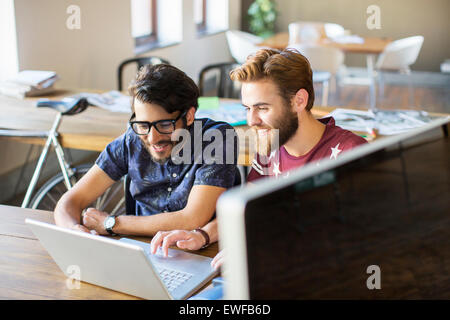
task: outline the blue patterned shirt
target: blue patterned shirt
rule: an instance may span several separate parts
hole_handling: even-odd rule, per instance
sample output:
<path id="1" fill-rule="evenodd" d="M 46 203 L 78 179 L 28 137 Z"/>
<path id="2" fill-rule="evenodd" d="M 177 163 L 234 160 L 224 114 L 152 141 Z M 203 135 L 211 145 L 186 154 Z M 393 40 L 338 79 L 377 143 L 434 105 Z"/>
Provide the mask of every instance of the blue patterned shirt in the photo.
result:
<path id="1" fill-rule="evenodd" d="M 189 128 L 190 136 L 191 161 L 188 163 L 176 164 L 170 158 L 163 164 L 154 161 L 146 149 L 141 140 L 129 126 L 125 133 L 109 144 L 96 160 L 96 164 L 112 179 L 117 181 L 127 173 L 131 180 L 130 187 L 130 192 L 136 203 L 136 216 L 146 216 L 164 212 L 169 212 L 181 210 L 186 206 L 191 189 L 195 185 L 207 185 L 228 188 L 232 187 L 235 182 L 238 147 L 237 139 L 231 143 L 225 143 L 227 135 L 235 129 L 225 122 L 217 122 L 207 118 L 195 120 L 197 127 L 202 129 L 194 131 L 195 124 Z M 221 150 L 217 154 L 210 151 L 216 139 L 205 139 L 205 133 L 212 129 L 216 129 L 214 133 L 221 133 L 224 142 Z M 205 153 L 205 148 L 214 156 L 222 156 L 220 160 L 212 164 L 207 164 L 198 160 L 198 155 Z M 197 135 L 201 131 L 203 138 Z M 195 147 L 200 153 L 195 153 Z M 193 136 L 195 131 L 197 136 Z M 227 162 L 227 152 L 229 153 Z"/>

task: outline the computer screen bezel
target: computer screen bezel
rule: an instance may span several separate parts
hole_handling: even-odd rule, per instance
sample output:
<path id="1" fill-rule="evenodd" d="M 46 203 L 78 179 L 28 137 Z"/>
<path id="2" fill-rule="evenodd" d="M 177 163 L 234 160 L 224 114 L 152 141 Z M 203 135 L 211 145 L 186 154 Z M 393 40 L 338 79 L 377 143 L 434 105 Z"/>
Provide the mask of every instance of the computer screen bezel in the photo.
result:
<path id="1" fill-rule="evenodd" d="M 245 220 L 246 206 L 249 201 L 279 190 L 320 173 L 325 172 L 386 148 L 394 147 L 399 143 L 408 141 L 413 138 L 424 136 L 428 132 L 446 125 L 450 122 L 450 117 L 444 117 L 433 121 L 421 127 L 402 134 L 383 138 L 341 154 L 336 160 L 323 159 L 319 167 L 314 163 L 312 163 L 291 171 L 289 176 L 282 179 L 264 178 L 242 188 L 233 188 L 222 195 L 219 199 L 217 206 L 217 212 L 219 231 L 219 245 L 221 250 L 225 248 L 225 261 L 221 271 L 225 280 L 224 295 L 225 299 L 250 299 L 247 259 L 247 247 L 245 229 Z"/>

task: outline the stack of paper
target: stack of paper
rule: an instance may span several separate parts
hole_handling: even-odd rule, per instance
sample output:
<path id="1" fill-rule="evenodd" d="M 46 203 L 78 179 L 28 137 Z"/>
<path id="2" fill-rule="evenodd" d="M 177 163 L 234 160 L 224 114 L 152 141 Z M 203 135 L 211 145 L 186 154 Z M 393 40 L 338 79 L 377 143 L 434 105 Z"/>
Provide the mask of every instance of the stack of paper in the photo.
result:
<path id="1" fill-rule="evenodd" d="M 331 116 L 335 119 L 336 125 L 344 129 L 355 131 L 372 133 L 374 129 L 377 130 L 379 135 L 392 135 L 402 133 L 424 125 L 429 122 L 434 118 L 424 111 L 414 110 L 379 110 L 375 112 L 358 110 L 346 109 L 337 108 L 328 115 Z"/>
<path id="2" fill-rule="evenodd" d="M 114 112 L 131 113 L 131 97 L 123 94 L 118 91 L 114 90 L 102 94 L 86 93 L 80 93 L 70 97 L 73 98 L 86 98 L 90 105 L 96 106 L 105 109 L 109 111 Z"/>
<path id="3" fill-rule="evenodd" d="M 59 78 L 55 72 L 49 71 L 25 70 L 20 72 L 14 77 L 5 81 L 0 83 L 0 94 L 20 98 L 36 96 L 47 94 L 54 90 L 53 85 L 58 78 Z"/>
<path id="4" fill-rule="evenodd" d="M 361 37 L 356 35 L 341 35 L 343 36 L 339 36 L 331 38 L 332 41 L 337 43 L 346 44 L 360 44 L 364 43 L 364 38 Z"/>

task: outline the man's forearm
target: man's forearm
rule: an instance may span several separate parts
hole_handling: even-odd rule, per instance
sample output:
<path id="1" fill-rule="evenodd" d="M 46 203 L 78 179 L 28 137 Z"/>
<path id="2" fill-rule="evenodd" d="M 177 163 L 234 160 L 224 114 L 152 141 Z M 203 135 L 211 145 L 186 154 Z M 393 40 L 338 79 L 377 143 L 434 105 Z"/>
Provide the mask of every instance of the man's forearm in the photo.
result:
<path id="1" fill-rule="evenodd" d="M 67 195 L 64 195 L 58 202 L 54 212 L 54 217 L 56 225 L 68 228 L 72 228 L 74 225 L 81 224 L 81 209 L 75 204 L 70 199 Z"/>
<path id="2" fill-rule="evenodd" d="M 205 221 L 200 218 L 193 218 L 192 215 L 185 214 L 182 209 L 181 211 L 162 213 L 149 216 L 130 216 L 124 215 L 117 217 L 116 224 L 113 229 L 114 232 L 118 234 L 142 236 L 153 236 L 159 231 L 166 231 L 178 229 L 192 230 L 203 226 L 208 221 Z"/>

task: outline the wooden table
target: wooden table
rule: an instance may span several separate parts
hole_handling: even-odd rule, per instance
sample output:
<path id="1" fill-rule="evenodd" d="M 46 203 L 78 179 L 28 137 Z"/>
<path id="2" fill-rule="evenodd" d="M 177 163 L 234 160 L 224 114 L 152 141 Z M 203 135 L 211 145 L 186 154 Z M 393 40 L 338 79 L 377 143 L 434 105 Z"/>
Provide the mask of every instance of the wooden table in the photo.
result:
<path id="1" fill-rule="evenodd" d="M 90 107 L 82 113 L 76 115 L 63 117 L 59 130 L 59 139 L 62 147 L 100 152 L 113 140 L 125 132 L 130 115 L 126 113 L 111 112 L 101 108 L 95 107 Z M 46 108 L 36 108 L 35 103 L 38 98 L 29 98 L 22 100 L 8 97 L 0 95 L 0 129 L 20 130 L 49 131 L 56 115 L 56 111 Z M 238 163 L 241 165 L 250 165 L 253 158 L 246 147 L 244 139 L 240 139 L 241 142 Z M 92 90 L 58 90 L 54 94 L 43 97 L 55 100 L 61 100 L 63 97 L 68 96 L 81 92 L 92 92 Z M 40 138 L 25 138 L 1 137 L 0 135 L 0 139 L 13 139 L 20 142 L 35 144 L 42 144 L 46 141 Z M 315 106 L 312 111 L 316 117 L 322 117 L 329 113 L 333 108 L 326 107 L 324 108 Z M 223 101 L 231 101 L 238 102 L 238 100 L 226 99 L 220 99 Z M 240 126 L 239 129 L 247 129 L 247 126 Z"/>
<path id="2" fill-rule="evenodd" d="M 129 114 L 112 112 L 96 107 L 91 107 L 77 115 L 64 117 L 59 130 L 59 137 L 61 145 L 65 148 L 70 148 L 95 151 L 99 152 L 103 150 L 107 144 L 122 134 L 126 129 L 129 118 Z M 51 109 L 43 108 L 39 109 L 35 107 L 35 101 L 39 98 L 29 98 L 22 100 L 8 97 L 0 95 L 0 129 L 49 131 L 57 112 Z M 314 117 L 319 118 L 324 117 L 337 108 L 352 109 L 351 107 L 335 106 L 314 106 L 311 111 Z M 253 155 L 249 153 L 246 147 L 244 139 L 240 139 L 240 151 L 238 163 L 242 165 L 250 165 Z M 56 100 L 80 92 L 89 92 L 89 90 L 58 90 L 55 94 L 45 97 Z M 44 143 L 43 139 L 35 138 L 23 138 L 1 137 L 0 135 L 0 139 L 15 139 L 21 142 L 40 144 Z M 238 100 L 228 99 L 220 99 L 224 101 L 240 102 Z M 441 116 L 447 116 L 447 114 L 437 114 L 433 113 L 430 115 Z M 247 129 L 249 126 L 239 126 L 238 129 Z M 358 134 L 365 134 L 362 132 L 354 132 Z"/>
<path id="3" fill-rule="evenodd" d="M 0 205 L 0 299 L 87 299 L 91 300 L 100 299 L 139 299 L 132 296 L 83 282 L 80 283 L 80 289 L 69 289 L 66 285 L 66 277 L 24 222 L 25 218 L 30 218 L 49 223 L 54 223 L 53 216 L 51 212 Z M 206 256 L 212 257 L 219 251 L 216 243 L 196 253 Z M 132 237 L 141 241 L 150 242 L 151 238 Z"/>
<path id="4" fill-rule="evenodd" d="M 367 37 L 363 37 L 364 41 L 363 43 L 341 43 L 335 42 L 327 38 L 323 38 L 319 40 L 318 44 L 330 46 L 338 48 L 347 53 L 375 54 L 380 54 L 384 49 L 391 41 L 390 39 L 383 38 Z M 280 50 L 282 50 L 288 46 L 289 42 L 289 33 L 285 32 L 281 32 L 276 34 L 273 36 L 266 39 L 262 42 L 258 44 L 258 46 L 274 48 Z"/>
<path id="5" fill-rule="evenodd" d="M 130 114 L 126 113 L 113 112 L 100 108 L 91 106 L 83 112 L 72 116 L 64 116 L 58 131 L 60 144 L 65 148 L 69 148 L 101 152 L 113 140 L 125 132 L 129 120 Z M 42 97 L 34 98 L 27 98 L 22 100 L 0 95 L 0 129 L 43 131 L 49 131 L 57 113 L 56 111 L 48 108 L 36 108 L 35 103 L 40 98 L 48 98 L 54 100 L 61 100 L 62 98 L 82 92 L 92 92 L 92 90 L 57 90 L 54 94 Z M 0 136 L 0 139 L 12 139 L 23 143 L 40 144 L 44 144 L 45 140 L 40 138 L 6 137 Z M 242 165 L 249 165 L 253 157 L 247 153 L 245 147 L 241 147 L 239 156 L 238 163 Z M 236 102 L 239 100 L 225 99 L 221 99 L 221 101 L 232 101 Z M 241 126 L 241 128 L 246 128 L 246 126 Z"/>
<path id="6" fill-rule="evenodd" d="M 68 148 L 96 151 L 102 151 L 106 146 L 110 142 L 125 132 L 129 118 L 129 114 L 123 113 L 116 113 L 95 107 L 90 107 L 82 113 L 72 116 L 65 116 L 62 121 L 59 131 L 60 134 L 59 139 L 63 147 Z M 82 90 L 57 90 L 54 94 L 37 98 L 28 98 L 21 100 L 4 96 L 0 96 L 0 129 L 44 131 L 49 131 L 57 113 L 56 111 L 48 108 L 36 108 L 35 103 L 39 98 L 49 98 L 55 100 L 59 100 L 66 96 L 72 95 L 79 92 L 87 92 Z M 21 141 L 35 143 L 43 143 L 42 139 L 25 138 L 16 138 Z"/>
<path id="7" fill-rule="evenodd" d="M 374 69 L 375 59 L 376 55 L 380 54 L 391 41 L 390 39 L 385 38 L 363 37 L 364 41 L 363 43 L 341 43 L 335 42 L 328 38 L 321 38 L 316 44 L 335 47 L 341 50 L 345 53 L 349 53 L 366 54 L 366 65 L 368 74 L 368 78 L 370 82 L 370 107 L 375 110 L 376 106 L 376 93 Z M 288 46 L 289 42 L 289 33 L 283 32 L 270 37 L 257 45 L 264 47 L 269 47 L 282 50 Z"/>

